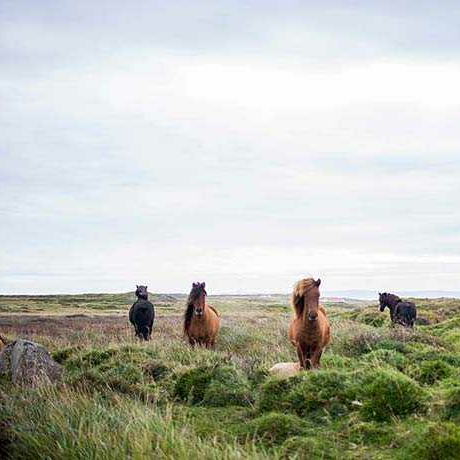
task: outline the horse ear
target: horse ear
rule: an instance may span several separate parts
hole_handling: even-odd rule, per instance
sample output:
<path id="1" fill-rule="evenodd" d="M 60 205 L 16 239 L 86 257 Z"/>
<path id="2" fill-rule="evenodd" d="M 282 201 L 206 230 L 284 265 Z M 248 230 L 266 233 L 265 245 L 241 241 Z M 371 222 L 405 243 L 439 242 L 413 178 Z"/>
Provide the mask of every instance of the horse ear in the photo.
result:
<path id="1" fill-rule="evenodd" d="M 139 288 L 139 287 L 136 283 L 136 289 Z"/>
<path id="2" fill-rule="evenodd" d="M 148 289 L 148 286 L 145 286 L 146 290 Z"/>
<path id="3" fill-rule="evenodd" d="M 317 287 L 319 287 L 321 283 L 321 279 L 319 277 L 318 279 L 315 283 Z"/>

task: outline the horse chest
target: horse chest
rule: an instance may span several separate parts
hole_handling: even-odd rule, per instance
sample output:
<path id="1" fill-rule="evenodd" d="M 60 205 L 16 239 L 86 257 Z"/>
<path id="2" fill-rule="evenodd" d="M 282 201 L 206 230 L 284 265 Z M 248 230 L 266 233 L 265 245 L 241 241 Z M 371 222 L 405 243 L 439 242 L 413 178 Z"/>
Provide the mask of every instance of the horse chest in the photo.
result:
<path id="1" fill-rule="evenodd" d="M 297 328 L 296 339 L 297 342 L 307 343 L 311 346 L 317 345 L 321 343 L 321 331 L 319 327 L 306 326 L 299 323 L 299 327 Z"/>
<path id="2" fill-rule="evenodd" d="M 207 327 L 207 323 L 204 319 L 202 320 L 194 320 L 191 325 L 190 330 L 190 335 L 191 335 L 196 338 L 206 339 L 209 335 L 209 328 Z"/>

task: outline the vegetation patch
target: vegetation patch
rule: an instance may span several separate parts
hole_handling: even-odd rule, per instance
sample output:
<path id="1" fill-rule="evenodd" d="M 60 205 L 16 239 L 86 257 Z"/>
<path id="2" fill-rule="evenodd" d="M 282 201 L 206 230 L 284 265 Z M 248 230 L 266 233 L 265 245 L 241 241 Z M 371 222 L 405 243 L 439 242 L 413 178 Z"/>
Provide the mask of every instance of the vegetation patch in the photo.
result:
<path id="1" fill-rule="evenodd" d="M 344 452 L 333 445 L 327 437 L 319 436 L 296 436 L 288 439 L 282 444 L 280 456 L 282 460 L 288 460 L 294 459 L 298 460 L 334 460 L 344 458 Z"/>
<path id="2" fill-rule="evenodd" d="M 211 406 L 247 405 L 251 399 L 249 383 L 247 379 L 241 372 L 234 368 L 229 366 L 204 366 L 187 371 L 180 376 L 175 384 L 174 395 L 178 398 L 191 404 L 203 404 Z"/>
<path id="3" fill-rule="evenodd" d="M 260 411 L 265 412 L 275 411 L 284 412 L 292 409 L 291 404 L 288 397 L 289 393 L 302 381 L 302 377 L 300 375 L 286 379 L 272 378 L 268 380 L 261 386 L 257 402 L 257 406 Z"/>
<path id="4" fill-rule="evenodd" d="M 452 388 L 449 389 L 445 397 L 444 408 L 444 417 L 448 419 L 456 422 L 460 422 L 460 386 L 452 385 Z"/>
<path id="5" fill-rule="evenodd" d="M 427 385 L 432 385 L 438 381 L 448 378 L 452 375 L 454 370 L 453 367 L 448 364 L 441 359 L 436 359 L 438 360 L 422 361 L 419 366 L 415 365 L 411 367 L 411 376 L 420 382 Z"/>
<path id="6" fill-rule="evenodd" d="M 378 421 L 386 421 L 390 420 L 392 416 L 406 416 L 415 413 L 423 408 L 427 398 L 425 390 L 415 381 L 401 373 L 395 370 L 382 368 L 367 373 L 362 380 L 359 392 L 361 400 L 363 405 L 361 410 L 363 415 L 366 419 Z"/>
<path id="7" fill-rule="evenodd" d="M 369 364 L 375 367 L 379 367 L 387 365 L 391 366 L 401 371 L 408 365 L 408 361 L 405 355 L 399 352 L 394 350 L 382 349 L 377 349 L 363 355 L 361 359 L 361 363 Z"/>
<path id="8" fill-rule="evenodd" d="M 269 445 L 273 445 L 280 444 L 288 438 L 293 436 L 302 435 L 305 431 L 305 423 L 297 416 L 273 412 L 271 413 L 265 414 L 249 422 L 240 429 L 239 437 L 252 438 L 256 438 Z"/>
<path id="9" fill-rule="evenodd" d="M 304 417 L 308 416 L 313 412 L 320 410 L 334 416 L 344 415 L 348 410 L 357 394 L 357 389 L 354 383 L 352 374 L 348 372 L 331 370 L 320 370 L 315 372 L 305 373 L 301 382 L 292 389 L 287 397 L 291 410 Z"/>
<path id="10" fill-rule="evenodd" d="M 420 435 L 406 453 L 405 458 L 411 458 L 423 460 L 431 460 L 460 459 L 460 427 L 453 423 L 448 422 L 442 423 L 430 423 L 428 427 Z"/>

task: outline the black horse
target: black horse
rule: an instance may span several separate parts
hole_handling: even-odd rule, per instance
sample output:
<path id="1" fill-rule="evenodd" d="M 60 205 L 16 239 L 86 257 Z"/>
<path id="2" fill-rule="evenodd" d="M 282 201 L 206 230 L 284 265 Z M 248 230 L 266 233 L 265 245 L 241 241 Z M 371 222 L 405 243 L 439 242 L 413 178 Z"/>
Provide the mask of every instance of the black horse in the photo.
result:
<path id="1" fill-rule="evenodd" d="M 390 312 L 391 321 L 396 324 L 400 324 L 407 327 L 413 328 L 416 318 L 416 307 L 414 303 L 402 300 L 402 299 L 395 295 L 390 293 L 379 293 L 380 311 L 383 312 L 387 306 Z"/>
<path id="2" fill-rule="evenodd" d="M 136 286 L 136 290 L 135 293 L 137 297 L 137 301 L 132 306 L 129 312 L 129 321 L 134 325 L 136 336 L 147 341 L 150 340 L 155 314 L 153 304 L 148 299 L 148 295 L 147 286 Z"/>

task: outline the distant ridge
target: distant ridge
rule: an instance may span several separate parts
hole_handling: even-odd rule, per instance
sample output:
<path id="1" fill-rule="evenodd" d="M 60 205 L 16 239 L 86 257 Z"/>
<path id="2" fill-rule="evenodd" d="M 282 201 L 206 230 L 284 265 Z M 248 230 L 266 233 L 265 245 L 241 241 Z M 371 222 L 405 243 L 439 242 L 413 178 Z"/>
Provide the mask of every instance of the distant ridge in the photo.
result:
<path id="1" fill-rule="evenodd" d="M 460 298 L 460 291 L 427 290 L 415 291 L 403 291 L 393 290 L 392 292 L 402 297 L 429 298 Z M 358 299 L 369 300 L 378 299 L 378 291 L 355 289 L 357 290 L 329 291 L 325 291 L 321 293 L 326 297 L 335 297 L 353 299 Z M 384 292 L 383 288 L 381 292 Z"/>

